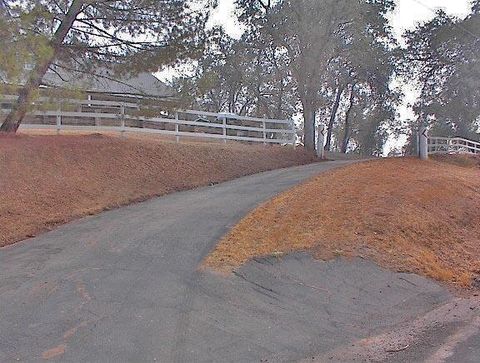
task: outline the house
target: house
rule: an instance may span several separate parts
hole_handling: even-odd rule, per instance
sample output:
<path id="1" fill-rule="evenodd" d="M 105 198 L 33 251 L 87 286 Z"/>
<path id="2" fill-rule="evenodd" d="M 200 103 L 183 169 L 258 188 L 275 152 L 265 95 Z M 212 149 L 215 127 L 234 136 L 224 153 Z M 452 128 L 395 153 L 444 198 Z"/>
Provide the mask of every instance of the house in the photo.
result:
<path id="1" fill-rule="evenodd" d="M 175 97 L 175 91 L 157 78 L 153 74 L 145 72 L 134 75 L 114 75 L 112 71 L 107 68 L 96 69 L 94 75 L 73 71 L 68 71 L 52 68 L 45 76 L 42 83 L 43 88 L 75 89 L 86 93 L 88 98 L 100 100 L 123 100 L 133 102 L 146 99 L 157 100 L 165 100 Z"/>
<path id="2" fill-rule="evenodd" d="M 31 124 L 56 124 L 56 116 L 48 112 L 41 112 L 47 110 L 56 111 L 60 109 L 71 114 L 62 116 L 63 122 L 75 125 L 112 125 L 118 123 L 117 119 L 108 120 L 103 117 L 93 117 L 89 118 L 74 116 L 71 112 L 94 114 L 106 114 L 119 115 L 124 111 L 119 104 L 125 104 L 129 114 L 138 114 L 147 109 L 157 113 L 164 109 L 168 109 L 168 104 L 176 101 L 176 94 L 174 90 L 150 73 L 145 72 L 134 75 L 116 75 L 109 69 L 105 67 L 97 68 L 94 75 L 78 71 L 68 71 L 64 68 L 52 67 L 43 78 L 40 88 L 40 93 L 43 97 L 42 101 L 35 101 L 38 105 L 35 113 L 26 116 L 25 121 Z M 1 112 L 5 115 L 9 112 L 14 98 L 5 94 L 1 102 Z"/>

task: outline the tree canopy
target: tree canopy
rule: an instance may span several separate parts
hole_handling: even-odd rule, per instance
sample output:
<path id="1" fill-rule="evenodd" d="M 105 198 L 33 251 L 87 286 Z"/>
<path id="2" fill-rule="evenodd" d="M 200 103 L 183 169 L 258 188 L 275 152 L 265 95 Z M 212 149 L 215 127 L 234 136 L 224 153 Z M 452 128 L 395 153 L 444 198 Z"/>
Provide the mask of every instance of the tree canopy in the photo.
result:
<path id="1" fill-rule="evenodd" d="M 443 11 L 438 11 L 432 20 L 419 25 L 413 30 L 406 33 L 406 38 L 408 46 L 403 65 L 403 72 L 406 76 L 419 82 L 420 97 L 413 107 L 419 119 L 412 125 L 415 130 L 420 124 L 431 126 L 431 132 L 438 136 L 461 136 L 479 139 L 480 117 L 480 90 L 478 86 L 480 82 L 480 1 L 475 1 L 472 5 L 472 13 L 464 19 L 459 19 L 448 15 Z"/>
<path id="2" fill-rule="evenodd" d="M 329 126 L 327 148 L 373 153 L 382 148 L 386 133 L 380 131 L 384 123 L 393 122 L 395 115 L 395 106 L 399 96 L 390 86 L 396 68 L 398 53 L 386 16 L 394 7 L 394 1 L 367 1 L 327 0 L 323 1 L 305 0 L 297 1 L 238 0 L 239 18 L 246 26 L 246 31 L 239 41 L 231 40 L 227 57 L 219 56 L 200 64 L 200 68 L 210 67 L 208 73 L 204 69 L 199 71 L 200 79 L 223 79 L 222 83 L 210 83 L 210 96 L 223 94 L 225 101 L 233 83 L 241 88 L 247 99 L 230 95 L 230 99 L 249 101 L 248 108 L 240 107 L 243 112 L 251 112 L 268 117 L 272 115 L 292 117 L 300 110 L 303 116 L 304 142 L 309 150 L 315 149 L 315 126 L 319 121 L 326 122 Z M 222 59 L 217 64 L 213 59 Z"/>
<path id="3" fill-rule="evenodd" d="M 2 131 L 15 131 L 19 126 L 47 71 L 57 72 L 61 69 L 93 74 L 98 67 L 107 64 L 119 73 L 155 72 L 165 65 L 184 62 L 192 68 L 192 74 L 176 78 L 174 82 L 185 105 L 210 111 L 271 118 L 294 118 L 300 120 L 304 145 L 310 150 L 316 149 L 315 130 L 320 122 L 328 125 L 326 149 L 380 155 L 390 133 L 404 126 L 396 113 L 403 96 L 394 83 L 400 74 L 419 86 L 420 97 L 413 107 L 418 118 L 411 127 L 428 124 L 436 135 L 456 135 L 478 138 L 480 118 L 479 64 L 480 0 L 472 1 L 472 13 L 462 20 L 438 11 L 433 19 L 405 33 L 406 48 L 401 48 L 394 37 L 387 15 L 395 8 L 395 0 L 236 0 L 238 18 L 245 30 L 240 39 L 232 39 L 220 28 L 206 29 L 209 11 L 216 4 L 214 0 L 0 0 L 0 35 L 4 41 L 0 50 L 0 76 L 5 84 L 20 86 L 16 105 L 1 127 Z"/>
<path id="4" fill-rule="evenodd" d="M 0 0 L 0 34 L 4 36 L 0 56 L 0 72 L 8 83 L 22 83 L 17 102 L 1 127 L 2 131 L 15 131 L 20 124 L 44 76 L 49 69 L 54 72 L 59 68 L 80 72 L 93 73 L 98 64 L 113 64 L 121 71 L 137 72 L 141 70 L 156 71 L 161 65 L 198 55 L 201 51 L 201 31 L 208 15 L 205 11 L 194 11 L 189 0 L 39 0 L 35 1 L 17 0 Z"/>

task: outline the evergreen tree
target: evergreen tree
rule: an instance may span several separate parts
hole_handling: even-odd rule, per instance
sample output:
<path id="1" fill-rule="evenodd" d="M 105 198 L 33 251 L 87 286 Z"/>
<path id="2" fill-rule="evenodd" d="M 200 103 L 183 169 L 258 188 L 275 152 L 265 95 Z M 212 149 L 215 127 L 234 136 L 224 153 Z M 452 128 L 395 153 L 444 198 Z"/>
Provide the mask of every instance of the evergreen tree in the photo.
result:
<path id="1" fill-rule="evenodd" d="M 53 71 L 59 67 L 93 75 L 98 65 L 107 63 L 119 65 L 119 70 L 134 73 L 144 70 L 156 71 L 162 65 L 195 55 L 201 50 L 199 38 L 206 16 L 194 11 L 189 5 L 192 1 L 184 0 L 40 0 L 33 1 L 18 0 L 1 0 L 0 5 L 0 34 L 4 36 L 2 40 L 0 71 L 9 82 L 20 81 L 25 78 L 19 91 L 19 96 L 12 110 L 0 128 L 1 131 L 16 132 L 35 96 L 44 76 L 49 69 Z M 25 64 L 32 66 L 30 71 L 25 72 Z"/>

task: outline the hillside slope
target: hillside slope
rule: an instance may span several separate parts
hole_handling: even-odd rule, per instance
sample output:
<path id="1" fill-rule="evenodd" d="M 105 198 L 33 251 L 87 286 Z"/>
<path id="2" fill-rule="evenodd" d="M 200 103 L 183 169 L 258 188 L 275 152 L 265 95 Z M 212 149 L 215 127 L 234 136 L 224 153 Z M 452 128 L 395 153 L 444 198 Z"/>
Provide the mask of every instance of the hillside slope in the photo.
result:
<path id="1" fill-rule="evenodd" d="M 440 280 L 464 286 L 470 285 L 480 272 L 480 170 L 477 163 L 452 160 L 448 163 L 436 161 L 423 162 L 416 159 L 388 159 L 357 164 L 324 174 L 275 198 L 258 208 L 237 225 L 205 261 L 205 265 L 228 272 L 255 256 L 272 255 L 280 256 L 293 251 L 308 250 L 320 259 L 329 259 L 338 256 L 359 256 L 372 259 L 381 265 L 397 270 L 419 273 Z"/>
<path id="2" fill-rule="evenodd" d="M 316 160 L 300 150 L 294 151 L 291 147 L 259 146 L 236 144 L 199 143 L 177 144 L 152 138 L 126 139 L 95 134 L 78 136 L 0 136 L 0 246 L 10 244 L 76 218 L 129 203 L 172 192 L 211 184 L 267 170 L 308 163 Z"/>

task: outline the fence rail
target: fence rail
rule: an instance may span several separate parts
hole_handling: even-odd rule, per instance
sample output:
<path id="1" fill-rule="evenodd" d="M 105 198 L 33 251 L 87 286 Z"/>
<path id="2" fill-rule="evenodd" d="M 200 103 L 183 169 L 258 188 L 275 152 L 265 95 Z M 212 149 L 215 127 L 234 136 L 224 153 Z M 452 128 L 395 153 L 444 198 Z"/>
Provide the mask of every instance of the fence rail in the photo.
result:
<path id="1" fill-rule="evenodd" d="M 457 137 L 453 138 L 437 137 L 428 137 L 428 154 L 453 154 L 457 153 L 476 154 L 480 154 L 480 142 L 476 142 L 471 140 L 466 139 Z"/>
<path id="2" fill-rule="evenodd" d="M 22 124 L 20 129 L 50 129 L 59 132 L 66 130 L 101 131 L 126 133 L 133 132 L 161 134 L 175 136 L 178 143 L 180 137 L 206 138 L 237 141 L 242 141 L 269 144 L 296 144 L 296 131 L 293 121 L 289 120 L 264 119 L 260 118 L 241 116 L 225 113 L 218 113 L 190 110 L 171 112 L 162 112 L 157 108 L 152 109 L 157 116 L 142 116 L 142 106 L 136 103 L 111 101 L 70 99 L 57 104 L 58 109 L 48 109 L 49 98 L 40 98 L 36 105 L 39 110 L 31 112 Z M 8 112 L 17 96 L 1 95 L 0 100 L 2 113 Z M 41 110 L 42 106 L 47 109 Z"/>

